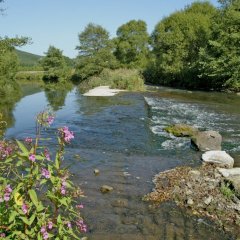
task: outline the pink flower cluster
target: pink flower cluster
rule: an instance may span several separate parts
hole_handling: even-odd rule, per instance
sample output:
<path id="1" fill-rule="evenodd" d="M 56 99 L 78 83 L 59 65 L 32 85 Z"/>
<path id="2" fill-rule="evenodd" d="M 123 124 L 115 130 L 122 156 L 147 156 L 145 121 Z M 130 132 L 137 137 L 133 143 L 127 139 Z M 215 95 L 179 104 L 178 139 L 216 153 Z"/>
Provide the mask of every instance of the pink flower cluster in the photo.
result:
<path id="1" fill-rule="evenodd" d="M 43 153 L 46 159 L 46 160 L 50 161 L 50 153 L 48 149 L 46 147 L 44 150 L 44 153 Z"/>
<path id="2" fill-rule="evenodd" d="M 47 227 L 46 226 L 42 226 L 40 231 L 42 235 L 44 240 L 48 239 L 49 237 L 49 233 L 48 235 L 47 229 L 48 227 L 48 230 L 51 230 L 53 228 L 53 224 L 50 220 L 47 225 Z"/>
<path id="3" fill-rule="evenodd" d="M 10 199 L 11 194 L 13 190 L 12 189 L 10 185 L 7 185 L 4 190 L 4 192 L 3 196 L 0 196 L 0 203 L 6 201 L 4 202 L 8 202 Z"/>
<path id="4" fill-rule="evenodd" d="M 13 146 L 10 146 L 12 145 L 4 141 L 0 141 L 0 160 L 6 159 L 6 158 L 10 156 L 13 152 L 14 151 Z"/>
<path id="5" fill-rule="evenodd" d="M 64 142 L 66 143 L 70 143 L 71 139 L 74 139 L 74 135 L 72 131 L 69 131 L 68 127 L 64 126 L 64 127 L 59 129 L 60 138 L 63 139 Z"/>
<path id="6" fill-rule="evenodd" d="M 39 124 L 45 127 L 49 127 L 53 122 L 55 117 L 54 116 L 54 115 L 51 110 L 45 110 L 47 111 L 40 112 L 37 116 L 37 120 Z"/>
<path id="7" fill-rule="evenodd" d="M 42 167 L 41 172 L 42 176 L 46 178 L 47 179 L 51 178 L 50 177 L 50 173 L 47 169 L 43 168 Z"/>
<path id="8" fill-rule="evenodd" d="M 24 203 L 23 202 L 22 209 L 23 213 L 26 214 L 28 213 L 28 206 Z"/>
<path id="9" fill-rule="evenodd" d="M 33 141 L 33 139 L 29 137 L 26 137 L 24 141 L 28 144 L 31 144 Z"/>
<path id="10" fill-rule="evenodd" d="M 76 224 L 80 231 L 83 232 L 87 232 L 87 226 L 83 221 L 81 218 L 80 220 L 76 221 Z"/>
<path id="11" fill-rule="evenodd" d="M 62 179 L 61 187 L 60 191 L 62 195 L 65 195 L 66 193 L 66 186 L 67 184 L 65 179 Z"/>
<path id="12" fill-rule="evenodd" d="M 30 153 L 29 156 L 29 160 L 33 162 L 35 162 L 36 158 L 35 154 Z"/>

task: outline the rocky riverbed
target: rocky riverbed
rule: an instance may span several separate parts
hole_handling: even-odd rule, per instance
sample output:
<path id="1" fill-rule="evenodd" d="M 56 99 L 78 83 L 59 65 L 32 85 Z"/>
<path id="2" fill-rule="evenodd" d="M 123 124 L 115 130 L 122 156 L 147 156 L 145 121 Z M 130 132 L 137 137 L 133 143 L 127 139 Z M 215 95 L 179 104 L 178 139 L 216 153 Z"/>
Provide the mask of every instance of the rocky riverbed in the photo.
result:
<path id="1" fill-rule="evenodd" d="M 197 168 L 183 167 L 179 167 L 160 173 L 154 177 L 155 189 L 143 198 L 146 200 L 151 201 L 155 204 L 159 204 L 165 201 L 173 200 L 178 205 L 185 208 L 193 214 L 195 215 L 208 217 L 216 222 L 219 226 L 221 228 L 237 237 L 240 237 L 240 197 L 239 192 L 235 191 L 230 181 L 220 173 L 220 168 L 216 167 L 216 165 L 207 163 Z"/>

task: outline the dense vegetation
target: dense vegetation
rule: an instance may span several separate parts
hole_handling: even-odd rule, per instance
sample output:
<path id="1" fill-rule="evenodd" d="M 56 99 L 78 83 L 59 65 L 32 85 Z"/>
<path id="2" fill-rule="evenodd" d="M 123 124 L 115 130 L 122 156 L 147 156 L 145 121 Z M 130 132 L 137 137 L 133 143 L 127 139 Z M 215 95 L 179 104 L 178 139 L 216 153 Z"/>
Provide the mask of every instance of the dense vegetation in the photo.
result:
<path id="1" fill-rule="evenodd" d="M 63 86 L 72 82 L 79 84 L 84 88 L 108 83 L 112 86 L 135 90 L 142 89 L 143 81 L 129 80 L 144 78 L 145 82 L 159 85 L 195 89 L 206 89 L 240 91 L 240 60 L 239 56 L 240 50 L 240 0 L 219 0 L 220 7 L 216 8 L 208 2 L 196 2 L 162 19 L 156 26 L 151 35 L 147 34 L 147 24 L 141 20 L 132 20 L 124 24 L 117 29 L 115 38 L 111 39 L 108 31 L 101 26 L 91 23 L 87 25 L 83 31 L 79 33 L 79 43 L 77 47 L 78 55 L 75 59 L 70 59 L 64 56 L 61 50 L 51 46 L 39 62 L 39 56 L 30 55 L 14 50 L 14 46 L 20 46 L 24 43 L 17 39 L 0 39 L 0 67 L 1 95 L 3 95 L 12 84 L 18 70 L 18 55 L 21 62 L 21 72 L 17 74 L 17 80 L 43 80 L 48 87 Z M 106 71 L 111 75 L 105 76 Z M 113 84 L 117 80 L 119 84 Z M 127 75 L 128 80 L 124 79 Z M 24 70 L 32 70 L 27 72 Z"/>

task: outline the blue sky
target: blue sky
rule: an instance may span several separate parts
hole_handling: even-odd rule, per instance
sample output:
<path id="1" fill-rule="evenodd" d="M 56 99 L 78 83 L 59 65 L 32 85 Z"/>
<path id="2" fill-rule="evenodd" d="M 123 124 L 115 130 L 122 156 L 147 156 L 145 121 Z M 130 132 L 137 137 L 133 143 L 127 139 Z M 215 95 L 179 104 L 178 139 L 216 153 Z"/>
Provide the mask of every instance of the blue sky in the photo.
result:
<path id="1" fill-rule="evenodd" d="M 63 52 L 65 56 L 74 57 L 78 54 L 75 48 L 78 43 L 78 34 L 82 31 L 89 22 L 99 24 L 105 28 L 110 32 L 111 37 L 114 37 L 118 27 L 132 19 L 140 19 L 145 21 L 148 26 L 148 32 L 151 33 L 157 23 L 164 17 L 175 11 L 183 8 L 195 1 L 189 0 L 102 0 L 14 0 L 6 0 L 2 5 L 6 10 L 3 16 L 0 16 L 0 37 L 6 36 L 13 37 L 17 35 L 31 37 L 33 43 L 20 49 L 36 54 L 43 55 L 47 50 L 50 44 L 64 51 Z M 217 0 L 209 0 L 212 4 L 217 5 Z"/>

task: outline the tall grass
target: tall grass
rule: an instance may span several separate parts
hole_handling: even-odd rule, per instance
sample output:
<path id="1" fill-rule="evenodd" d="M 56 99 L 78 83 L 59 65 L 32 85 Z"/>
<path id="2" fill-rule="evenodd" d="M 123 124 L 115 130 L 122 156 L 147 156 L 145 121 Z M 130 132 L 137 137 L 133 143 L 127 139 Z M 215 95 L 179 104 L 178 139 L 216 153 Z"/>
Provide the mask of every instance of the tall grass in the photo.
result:
<path id="1" fill-rule="evenodd" d="M 89 79 L 83 81 L 79 84 L 79 88 L 81 92 L 85 92 L 93 88 L 100 86 L 110 86 L 110 88 L 114 88 L 127 90 L 132 91 L 144 91 L 145 87 L 144 86 L 144 82 L 143 78 L 139 72 L 138 70 L 128 69 L 119 69 L 115 70 L 105 69 L 97 76 L 95 76 L 88 78 Z"/>

